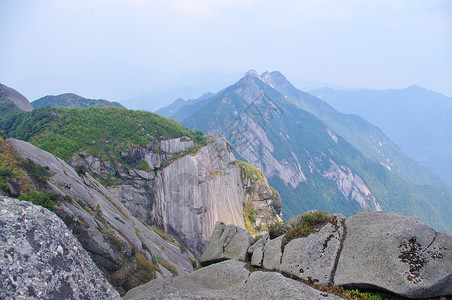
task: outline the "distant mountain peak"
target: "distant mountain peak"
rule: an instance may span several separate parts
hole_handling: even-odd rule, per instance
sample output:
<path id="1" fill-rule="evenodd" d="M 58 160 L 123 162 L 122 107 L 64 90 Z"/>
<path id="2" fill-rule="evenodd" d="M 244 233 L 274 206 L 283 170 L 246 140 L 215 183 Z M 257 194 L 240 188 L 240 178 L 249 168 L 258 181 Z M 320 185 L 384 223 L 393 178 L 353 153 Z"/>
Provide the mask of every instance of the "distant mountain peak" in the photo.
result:
<path id="1" fill-rule="evenodd" d="M 274 71 L 270 72 L 264 72 L 261 76 L 264 82 L 275 88 L 280 88 L 287 87 L 294 88 L 294 87 L 289 81 L 281 72 L 277 71 Z"/>
<path id="2" fill-rule="evenodd" d="M 260 78 L 256 70 L 252 69 L 251 69 L 245 73 L 244 77 L 251 76 Z"/>

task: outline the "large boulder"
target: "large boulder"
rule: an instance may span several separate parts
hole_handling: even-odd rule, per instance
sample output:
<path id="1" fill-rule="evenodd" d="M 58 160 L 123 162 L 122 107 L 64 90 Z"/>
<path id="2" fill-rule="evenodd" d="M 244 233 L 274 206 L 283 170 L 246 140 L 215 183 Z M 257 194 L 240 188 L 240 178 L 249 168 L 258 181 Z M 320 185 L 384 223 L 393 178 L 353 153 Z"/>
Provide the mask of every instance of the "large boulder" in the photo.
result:
<path id="1" fill-rule="evenodd" d="M 232 224 L 226 225 L 222 222 L 217 222 L 207 247 L 200 260 L 201 265 L 205 266 L 210 264 L 228 259 L 240 260 L 244 261 L 247 257 L 248 248 L 253 244 L 253 240 L 248 231 Z"/>
<path id="2" fill-rule="evenodd" d="M 165 279 L 161 279 L 153 280 L 146 284 L 131 290 L 125 295 L 124 299 L 341 299 L 334 295 L 322 292 L 302 283 L 285 277 L 278 273 L 272 272 L 263 272 L 259 271 L 250 273 L 246 268 L 243 262 L 230 260 L 214 264 L 196 271 L 188 275 Z"/>
<path id="3" fill-rule="evenodd" d="M 331 216 L 333 221 L 324 225 L 320 230 L 305 237 L 291 240 L 284 248 L 284 252 L 279 270 L 284 273 L 289 274 L 301 279 L 325 285 L 329 284 L 332 280 L 332 276 L 334 276 L 335 265 L 339 254 L 340 248 L 344 235 L 344 228 L 343 224 L 345 217 L 339 214 L 335 214 Z"/>
<path id="4" fill-rule="evenodd" d="M 413 298 L 425 298 L 452 295 L 452 236 L 436 232 L 415 217 L 405 217 L 389 212 L 363 212 L 356 213 L 345 221 L 347 234 L 339 260 L 334 281 L 334 285 L 356 288 L 369 288 L 387 290 L 402 296 Z"/>
<path id="5" fill-rule="evenodd" d="M 54 214 L 43 208 L 24 201 L 0 196 L 0 250 L 2 254 L 0 258 L 0 299 L 121 299 L 116 291 L 108 282 L 79 243 L 61 220 Z"/>

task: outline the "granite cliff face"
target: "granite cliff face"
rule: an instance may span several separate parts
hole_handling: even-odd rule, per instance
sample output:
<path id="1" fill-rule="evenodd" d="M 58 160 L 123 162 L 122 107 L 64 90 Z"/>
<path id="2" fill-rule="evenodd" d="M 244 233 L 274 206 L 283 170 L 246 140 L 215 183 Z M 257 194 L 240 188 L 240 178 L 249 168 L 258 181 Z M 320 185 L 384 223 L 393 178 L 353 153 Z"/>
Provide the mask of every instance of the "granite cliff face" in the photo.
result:
<path id="1" fill-rule="evenodd" d="M 123 161 L 113 157 L 108 161 L 81 152 L 70 160 L 70 164 L 76 168 L 82 167 L 106 179 L 116 176 L 120 177 L 118 184 L 109 186 L 108 190 L 126 206 L 132 214 L 147 223 L 152 224 L 177 237 L 199 258 L 204 249 L 217 221 L 221 221 L 256 231 L 265 230 L 265 225 L 280 220 L 280 198 L 276 191 L 272 190 L 264 178 L 252 177 L 243 165 L 236 161 L 229 143 L 223 138 L 210 137 L 207 145 L 195 151 L 193 142 L 187 137 L 158 141 L 152 139 L 146 147 L 132 147 L 121 152 Z"/>

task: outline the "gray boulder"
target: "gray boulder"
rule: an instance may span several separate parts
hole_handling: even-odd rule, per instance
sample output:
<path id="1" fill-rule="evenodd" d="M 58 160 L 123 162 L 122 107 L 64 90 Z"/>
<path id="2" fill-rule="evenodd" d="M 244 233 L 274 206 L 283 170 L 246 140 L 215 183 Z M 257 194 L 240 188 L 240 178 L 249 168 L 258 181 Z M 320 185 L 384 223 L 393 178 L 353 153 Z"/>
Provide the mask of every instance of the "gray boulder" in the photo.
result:
<path id="1" fill-rule="evenodd" d="M 253 240 L 248 231 L 232 224 L 226 225 L 222 222 L 217 222 L 209 242 L 206 249 L 202 255 L 200 261 L 201 265 L 205 266 L 216 262 L 228 259 L 240 260 L 244 261 L 247 257 L 248 248 L 253 244 Z"/>
<path id="2" fill-rule="evenodd" d="M 363 212 L 356 213 L 345 221 L 347 234 L 339 260 L 334 281 L 334 285 L 356 288 L 375 288 L 390 291 L 399 295 L 412 298 L 425 298 L 452 295 L 452 237 L 435 231 L 426 225 L 416 217 L 405 217 L 389 212 Z"/>
<path id="3" fill-rule="evenodd" d="M 108 282 L 79 243 L 68 229 L 61 219 L 49 211 L 43 208 L 24 201 L 0 196 L 0 250 L 2 254 L 0 258 L 0 299 L 121 299 L 116 291 Z"/>
<path id="4" fill-rule="evenodd" d="M 124 299 L 326 299 L 341 299 L 334 295 L 322 292 L 300 282 L 285 277 L 278 273 L 260 271 L 251 273 L 245 269 L 245 263 L 232 260 L 214 264 L 196 271 L 188 275 L 165 279 L 158 279 L 131 290 L 125 295 Z"/>
<path id="5" fill-rule="evenodd" d="M 281 245 L 283 237 L 284 236 L 280 236 L 280 237 L 270 240 L 265 244 L 264 249 L 263 256 L 264 254 L 263 261 L 263 268 L 271 270 L 278 270 L 281 262 L 281 258 L 282 254 Z"/>
<path id="6" fill-rule="evenodd" d="M 280 271 L 287 274 L 293 275 L 301 279 L 326 285 L 332 281 L 333 272 L 335 268 L 336 259 L 339 254 L 340 247 L 344 234 L 344 228 L 342 223 L 346 218 L 342 215 L 332 215 L 333 219 L 333 223 L 327 223 L 318 231 L 307 236 L 308 237 L 294 239 L 285 246 L 280 267 Z"/>

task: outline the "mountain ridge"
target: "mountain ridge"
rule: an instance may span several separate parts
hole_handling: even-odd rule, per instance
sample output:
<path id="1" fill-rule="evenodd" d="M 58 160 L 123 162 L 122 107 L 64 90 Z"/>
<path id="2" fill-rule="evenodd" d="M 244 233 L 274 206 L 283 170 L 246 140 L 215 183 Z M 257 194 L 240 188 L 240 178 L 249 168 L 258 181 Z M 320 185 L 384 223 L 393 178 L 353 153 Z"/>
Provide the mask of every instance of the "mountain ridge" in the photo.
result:
<path id="1" fill-rule="evenodd" d="M 450 224 L 451 220 L 438 207 L 450 209 L 450 205 L 436 197 L 432 200 L 428 200 L 432 195 L 446 193 L 447 200 L 452 197 L 450 192 L 432 185 L 427 188 L 401 178 L 378 160 L 369 158 L 349 144 L 347 139 L 343 139 L 333 126 L 342 120 L 326 125 L 320 118 L 329 117 L 334 108 L 317 98 L 294 88 L 281 73 L 264 73 L 260 76 L 254 71 L 250 71 L 237 82 L 209 98 L 186 101 L 184 106 L 168 117 L 173 118 L 189 128 L 200 130 L 206 134 L 224 136 L 231 142 L 238 157 L 260 168 L 280 194 L 283 200 L 283 211 L 285 218 L 310 209 L 319 209 L 339 212 L 349 215 L 356 210 L 381 208 L 385 210 L 394 210 L 399 213 L 419 215 L 442 230 L 450 231 L 449 225 L 438 225 L 443 222 Z M 433 215 L 442 214 L 442 218 L 429 216 L 421 208 L 421 203 L 428 203 L 428 211 Z M 417 180 L 428 184 L 429 176 Z M 319 106 L 328 108 L 324 111 L 318 109 Z M 353 118 L 354 122 L 364 120 Z M 274 88 L 279 84 L 280 91 Z"/>
<path id="2" fill-rule="evenodd" d="M 447 183 L 452 184 L 452 175 L 449 167 L 452 163 L 452 106 L 452 98 L 416 85 L 401 89 L 375 90 L 345 91 L 330 89 L 320 89 L 309 92 L 319 97 L 340 111 L 360 115 L 378 126 L 407 154 L 442 176 Z"/>
<path id="3" fill-rule="evenodd" d="M 31 104 L 35 109 L 45 107 L 58 107 L 81 108 L 85 108 L 93 106 L 105 107 L 112 106 L 112 107 L 125 108 L 124 106 L 117 102 L 111 102 L 107 100 L 99 99 L 91 99 L 83 97 L 73 93 L 66 93 L 58 95 L 48 95 L 34 101 Z"/>

